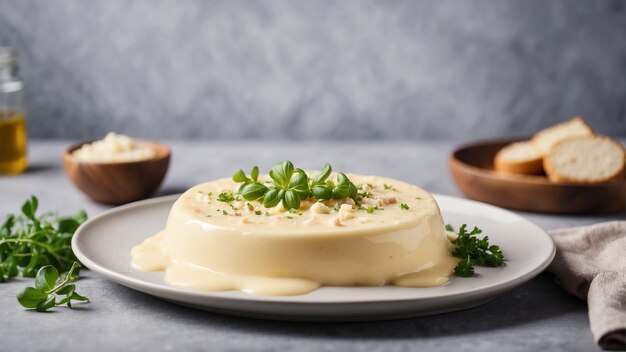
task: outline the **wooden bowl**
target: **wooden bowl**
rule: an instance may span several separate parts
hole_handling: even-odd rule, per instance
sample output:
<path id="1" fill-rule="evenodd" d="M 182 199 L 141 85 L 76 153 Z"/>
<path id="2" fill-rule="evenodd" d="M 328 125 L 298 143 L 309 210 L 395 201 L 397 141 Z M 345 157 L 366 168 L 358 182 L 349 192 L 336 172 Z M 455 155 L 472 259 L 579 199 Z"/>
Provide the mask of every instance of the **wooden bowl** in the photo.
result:
<path id="1" fill-rule="evenodd" d="M 126 162 L 90 162 L 80 161 L 72 155 L 73 151 L 92 141 L 86 141 L 71 146 L 65 150 L 63 158 L 66 173 L 75 186 L 92 199 L 98 202 L 118 205 L 146 198 L 155 192 L 163 181 L 169 165 L 170 151 L 166 145 L 148 141 L 137 141 L 138 144 L 153 148 L 156 152 L 156 156 L 150 159 Z"/>
<path id="2" fill-rule="evenodd" d="M 470 198 L 503 207 L 520 210 L 544 213 L 567 214 L 591 214 L 623 212 L 625 208 L 625 179 L 621 179 L 601 184 L 560 184 L 552 183 L 544 175 L 513 175 L 496 172 L 493 168 L 493 159 L 498 150 L 510 143 L 521 140 L 501 140 L 485 141 L 463 146 L 455 150 L 449 158 L 449 165 L 452 176 L 458 187 Z"/>

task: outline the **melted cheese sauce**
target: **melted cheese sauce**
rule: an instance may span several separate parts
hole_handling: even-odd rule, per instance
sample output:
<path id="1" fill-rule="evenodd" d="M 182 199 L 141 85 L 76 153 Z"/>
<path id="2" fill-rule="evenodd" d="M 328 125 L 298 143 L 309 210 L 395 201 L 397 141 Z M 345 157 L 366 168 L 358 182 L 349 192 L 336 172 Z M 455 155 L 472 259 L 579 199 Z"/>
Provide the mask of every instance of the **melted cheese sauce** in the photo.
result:
<path id="1" fill-rule="evenodd" d="M 298 211 L 287 212 L 281 205 L 268 209 L 258 202 L 240 200 L 222 201 L 230 195 L 235 195 L 239 185 L 227 178 L 198 185 L 185 192 L 173 205 L 165 229 L 134 248 L 131 253 L 133 266 L 144 271 L 166 271 L 165 279 L 169 284 L 210 291 L 241 290 L 245 292 L 266 295 L 295 295 L 307 293 L 323 286 L 359 286 L 392 285 L 411 287 L 428 287 L 444 285 L 457 262 L 450 254 L 450 245 L 439 209 L 432 196 L 420 188 L 392 179 L 348 174 L 349 178 L 367 194 L 360 206 L 353 205 L 351 199 L 334 200 L 326 202 L 303 201 Z M 261 182 L 268 181 L 267 176 L 261 176 Z"/>

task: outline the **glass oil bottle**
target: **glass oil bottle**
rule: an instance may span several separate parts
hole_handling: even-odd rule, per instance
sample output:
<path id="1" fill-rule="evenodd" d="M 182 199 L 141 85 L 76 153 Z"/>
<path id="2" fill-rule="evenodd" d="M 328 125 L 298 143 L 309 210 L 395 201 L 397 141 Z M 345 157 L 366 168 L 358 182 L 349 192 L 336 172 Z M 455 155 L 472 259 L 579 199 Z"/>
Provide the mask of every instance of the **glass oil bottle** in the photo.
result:
<path id="1" fill-rule="evenodd" d="M 0 174 L 18 174 L 25 170 L 27 166 L 27 137 L 25 117 L 23 106 L 23 83 L 17 76 L 16 54 L 13 49 L 6 47 L 0 47 Z"/>

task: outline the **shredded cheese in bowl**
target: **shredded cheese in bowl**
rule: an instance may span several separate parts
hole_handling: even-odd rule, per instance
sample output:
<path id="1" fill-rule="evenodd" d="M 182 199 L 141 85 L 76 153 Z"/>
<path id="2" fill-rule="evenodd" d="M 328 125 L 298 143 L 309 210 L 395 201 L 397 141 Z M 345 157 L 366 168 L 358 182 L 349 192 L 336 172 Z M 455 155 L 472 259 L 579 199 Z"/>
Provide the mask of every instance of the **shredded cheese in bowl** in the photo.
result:
<path id="1" fill-rule="evenodd" d="M 135 140 L 127 136 L 109 132 L 103 139 L 89 143 L 83 145 L 72 153 L 74 157 L 82 161 L 91 162 L 123 162 L 144 160 L 154 158 L 156 155 L 155 149 L 138 144 Z"/>

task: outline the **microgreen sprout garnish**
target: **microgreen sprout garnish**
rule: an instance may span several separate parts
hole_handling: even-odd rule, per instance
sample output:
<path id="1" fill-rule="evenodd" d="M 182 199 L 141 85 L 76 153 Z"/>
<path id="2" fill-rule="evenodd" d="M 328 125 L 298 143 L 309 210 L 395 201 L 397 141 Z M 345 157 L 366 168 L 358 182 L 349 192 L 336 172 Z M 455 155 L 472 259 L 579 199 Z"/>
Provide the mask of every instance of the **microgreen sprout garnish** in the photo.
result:
<path id="1" fill-rule="evenodd" d="M 483 231 L 475 227 L 468 233 L 465 223 L 459 228 L 458 237 L 451 242 L 456 246 L 451 255 L 461 259 L 453 271 L 455 275 L 463 277 L 470 277 L 474 275 L 474 266 L 498 267 L 504 265 L 504 256 L 499 246 L 489 244 L 488 235 L 481 239 L 476 236 Z M 446 230 L 454 232 L 454 228 L 449 224 L 445 226 Z"/>
<path id="2" fill-rule="evenodd" d="M 262 211 L 258 210 L 256 210 L 255 213 L 255 215 L 262 215 Z"/>
<path id="3" fill-rule="evenodd" d="M 72 283 L 78 279 L 80 264 L 74 261 L 68 272 L 61 275 L 55 267 L 51 265 L 47 265 L 40 268 L 37 272 L 35 279 L 35 287 L 26 287 L 16 294 L 19 303 L 26 308 L 33 308 L 41 312 L 46 311 L 56 306 L 65 305 L 72 308 L 72 301 L 87 302 L 88 298 L 75 292 L 76 287 Z M 57 301 L 57 296 L 64 297 Z"/>
<path id="4" fill-rule="evenodd" d="M 234 182 L 242 182 L 238 192 L 244 199 L 251 201 L 258 200 L 267 208 L 274 207 L 281 202 L 286 209 L 298 209 L 302 200 L 313 198 L 320 200 L 340 199 L 348 197 L 353 198 L 357 195 L 357 188 L 344 173 L 337 173 L 336 183 L 328 179 L 332 171 L 330 164 L 326 164 L 320 174 L 313 178 L 309 178 L 305 171 L 294 167 L 290 161 L 286 160 L 272 167 L 269 173 L 272 183 L 264 184 L 258 182 L 258 166 L 253 168 L 249 178 L 240 168 L 233 176 Z"/>
<path id="5" fill-rule="evenodd" d="M 401 203 L 400 206 L 401 209 L 405 210 L 409 210 L 409 206 L 407 204 L 403 203 Z"/>

